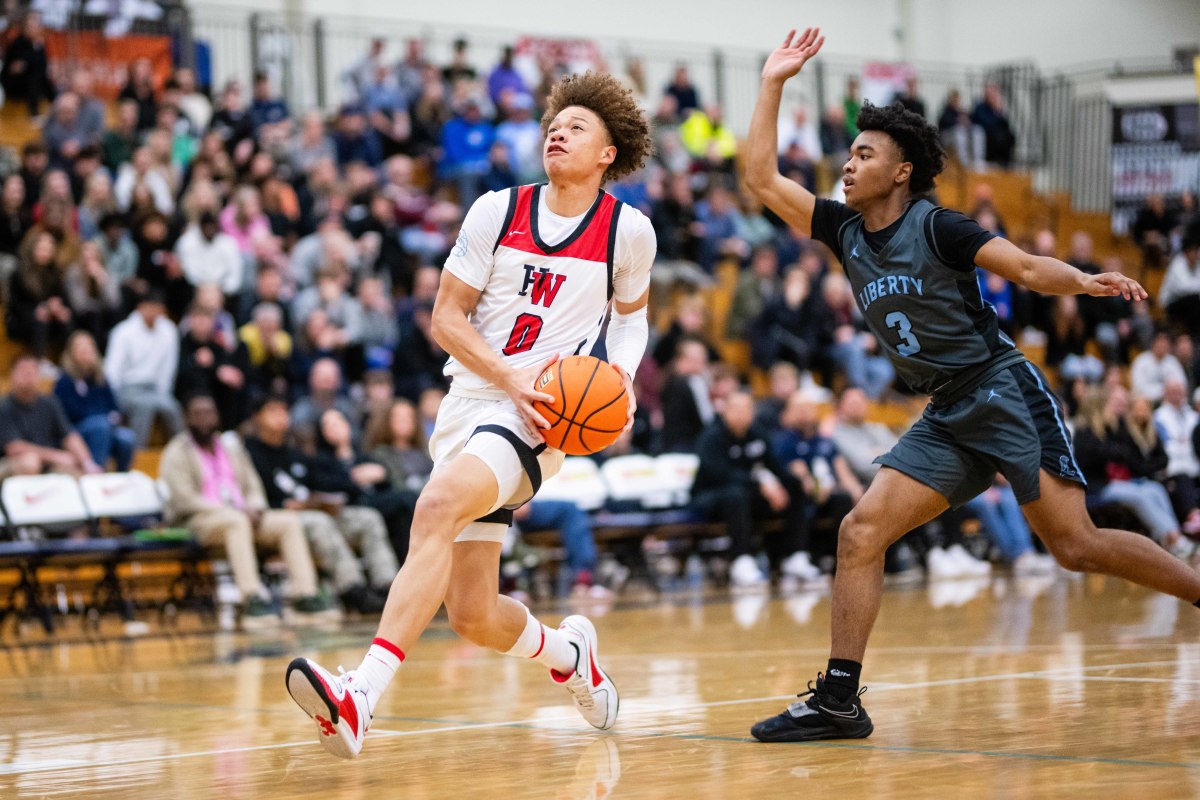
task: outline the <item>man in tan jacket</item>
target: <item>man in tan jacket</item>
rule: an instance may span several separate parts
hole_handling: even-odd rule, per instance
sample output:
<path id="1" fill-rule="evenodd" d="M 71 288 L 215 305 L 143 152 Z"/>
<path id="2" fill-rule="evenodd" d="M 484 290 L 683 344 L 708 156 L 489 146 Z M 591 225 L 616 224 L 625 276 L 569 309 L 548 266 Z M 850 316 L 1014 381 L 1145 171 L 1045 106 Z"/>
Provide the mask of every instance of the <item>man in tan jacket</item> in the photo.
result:
<path id="1" fill-rule="evenodd" d="M 219 414 L 211 394 L 193 394 L 184 406 L 186 431 L 175 436 L 164 449 L 159 470 L 171 494 L 165 506 L 168 523 L 188 527 L 203 546 L 224 545 L 236 584 L 243 597 L 242 627 L 262 627 L 278 621 L 261 580 L 254 546 L 277 548 L 286 562 L 293 594 L 292 608 L 299 614 L 309 616 L 329 612 L 329 605 L 318 595 L 316 572 L 298 514 L 286 510 L 268 510 L 263 486 L 248 456 L 235 439 L 224 441 L 218 435 Z"/>

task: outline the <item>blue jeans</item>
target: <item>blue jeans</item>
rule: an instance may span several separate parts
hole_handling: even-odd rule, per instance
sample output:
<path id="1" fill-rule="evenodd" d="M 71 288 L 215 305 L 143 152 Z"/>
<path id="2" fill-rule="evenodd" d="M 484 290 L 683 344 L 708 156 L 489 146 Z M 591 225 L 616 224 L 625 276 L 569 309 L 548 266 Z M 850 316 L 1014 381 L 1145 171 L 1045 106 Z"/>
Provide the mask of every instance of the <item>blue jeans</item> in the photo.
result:
<path id="1" fill-rule="evenodd" d="M 1032 549 L 1031 532 L 1022 514 L 1015 495 L 1010 486 L 994 487 L 999 493 L 999 497 L 994 500 L 988 497 L 992 492 L 987 491 L 970 501 L 967 506 L 977 517 L 986 532 L 1000 551 L 1005 559 L 1011 562 Z"/>
<path id="2" fill-rule="evenodd" d="M 128 471 L 132 461 L 135 439 L 133 431 L 128 428 L 114 426 L 105 415 L 93 415 L 82 420 L 74 426 L 76 430 L 85 442 L 94 460 L 101 468 L 106 470 L 110 457 L 116 461 L 116 470 L 120 472 Z"/>
<path id="3" fill-rule="evenodd" d="M 832 346 L 833 357 L 851 385 L 861 388 L 871 400 L 876 400 L 892 383 L 895 376 L 894 369 L 886 356 L 876 355 L 868 355 L 862 345 L 855 340 Z"/>
<path id="4" fill-rule="evenodd" d="M 1165 487 L 1155 481 L 1147 479 L 1135 479 L 1130 481 L 1111 481 L 1099 492 L 1098 496 L 1101 502 L 1118 504 L 1124 506 L 1133 512 L 1147 529 L 1154 540 L 1160 543 L 1170 534 L 1179 531 L 1180 525 Z"/>
<path id="5" fill-rule="evenodd" d="M 530 513 L 522 525 L 531 530 L 559 530 L 567 556 L 568 565 L 576 575 L 584 571 L 590 572 L 595 570 L 597 555 L 590 520 L 587 514 L 574 503 L 567 501 L 533 499 L 530 504 Z"/>

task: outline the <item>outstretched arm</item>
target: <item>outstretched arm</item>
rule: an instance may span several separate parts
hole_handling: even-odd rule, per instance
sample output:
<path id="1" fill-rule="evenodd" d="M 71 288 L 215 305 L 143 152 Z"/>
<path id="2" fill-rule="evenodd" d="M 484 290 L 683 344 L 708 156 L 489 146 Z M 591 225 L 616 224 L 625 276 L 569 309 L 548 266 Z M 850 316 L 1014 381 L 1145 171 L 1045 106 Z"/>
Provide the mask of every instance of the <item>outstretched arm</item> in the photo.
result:
<path id="1" fill-rule="evenodd" d="M 805 235 L 810 235 L 816 197 L 802 186 L 784 177 L 778 171 L 777 131 L 779 107 L 784 83 L 800 71 L 804 64 L 819 51 L 824 42 L 818 28 L 808 28 L 798 37 L 791 30 L 782 45 L 769 56 L 763 68 L 761 86 L 745 148 L 746 183 L 750 192 L 782 219 Z"/>
<path id="2" fill-rule="evenodd" d="M 1147 298 L 1146 290 L 1137 282 L 1119 273 L 1087 274 L 1057 259 L 1030 255 L 1003 238 L 994 238 L 980 248 L 974 259 L 979 266 L 1008 280 L 1043 294 L 1058 295 L 1122 296 L 1127 300 L 1143 300 Z"/>

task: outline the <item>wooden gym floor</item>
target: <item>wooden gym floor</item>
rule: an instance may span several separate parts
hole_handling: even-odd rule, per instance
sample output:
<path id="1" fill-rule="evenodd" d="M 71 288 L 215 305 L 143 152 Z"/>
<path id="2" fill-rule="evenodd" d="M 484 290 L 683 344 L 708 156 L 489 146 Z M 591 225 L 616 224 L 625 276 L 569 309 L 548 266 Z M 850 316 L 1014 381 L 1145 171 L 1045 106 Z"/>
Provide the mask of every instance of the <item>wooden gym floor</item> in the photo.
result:
<path id="1" fill-rule="evenodd" d="M 285 695 L 282 670 L 295 653 L 314 655 L 330 667 L 356 665 L 372 628 L 365 624 L 255 636 L 205 633 L 0 648 L 0 798 L 461 798 L 741 798 L 791 796 L 850 798 L 1179 798 L 1200 796 L 1200 611 L 1113 580 L 1059 577 L 1036 580 L 997 579 L 888 590 L 866 667 L 866 701 L 877 731 L 868 741 L 768 746 L 748 741 L 749 724 L 780 709 L 821 667 L 827 654 L 829 601 L 825 592 L 776 597 L 683 594 L 620 604 L 595 618 L 604 662 L 623 693 L 620 720 L 608 734 L 591 731 L 539 667 L 472 648 L 435 623 L 380 706 L 363 754 L 355 763 L 329 759 L 315 742 L 315 729 Z M 551 609 L 542 616 L 555 623 L 565 609 Z"/>

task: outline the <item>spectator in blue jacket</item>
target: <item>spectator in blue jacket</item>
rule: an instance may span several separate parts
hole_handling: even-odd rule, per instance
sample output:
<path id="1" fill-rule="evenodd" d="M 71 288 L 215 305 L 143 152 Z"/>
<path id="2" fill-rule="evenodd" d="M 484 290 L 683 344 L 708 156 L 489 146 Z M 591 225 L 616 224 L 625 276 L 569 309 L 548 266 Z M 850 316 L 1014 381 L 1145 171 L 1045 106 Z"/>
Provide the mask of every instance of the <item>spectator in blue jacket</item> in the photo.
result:
<path id="1" fill-rule="evenodd" d="M 333 138 L 338 164 L 343 167 L 347 164 L 359 160 L 372 168 L 377 168 L 383 163 L 383 149 L 378 134 L 368 126 L 364 109 L 355 105 L 349 105 L 342 108 L 337 121 L 337 130 Z"/>
<path id="2" fill-rule="evenodd" d="M 286 101 L 281 97 L 272 95 L 269 75 L 265 72 L 260 71 L 255 74 L 252 91 L 253 95 L 250 111 L 253 127 L 257 131 L 264 126 L 275 126 L 281 123 L 290 123 L 290 111 Z"/>
<path id="3" fill-rule="evenodd" d="M 63 408 L 68 420 L 85 442 L 95 463 L 106 469 L 111 457 L 117 471 L 126 471 L 131 467 L 136 437 L 130 428 L 120 426 L 121 416 L 114 394 L 106 383 L 97 345 L 91 334 L 85 331 L 77 331 L 68 339 L 62 361 L 62 373 L 54 388 L 54 394 Z"/>
<path id="4" fill-rule="evenodd" d="M 707 198 L 696 205 L 696 213 L 703 230 L 699 258 L 699 262 L 706 272 L 712 272 L 720 256 L 730 255 L 741 259 L 749 256 L 749 246 L 737 236 L 741 216 L 734 198 L 730 191 L 723 186 L 717 185 L 710 188 Z"/>
<path id="5" fill-rule="evenodd" d="M 443 158 L 440 167 L 443 177 L 457 182 L 459 193 L 459 202 L 462 207 L 468 207 L 481 194 L 481 179 L 490 169 L 489 155 L 495 136 L 495 130 L 492 124 L 484 118 L 478 100 L 473 98 L 466 101 L 460 113 L 447 122 L 442 131 Z"/>
<path id="6" fill-rule="evenodd" d="M 482 191 L 501 191 L 518 185 L 518 179 L 512 168 L 508 147 L 503 142 L 495 141 L 490 149 L 489 168 L 482 181 Z"/>
<path id="7" fill-rule="evenodd" d="M 511 165 L 520 183 L 531 183 L 543 179 L 542 150 L 543 137 L 539 122 L 533 118 L 533 98 L 527 94 L 513 94 L 509 100 L 507 118 L 496 127 L 496 139 L 504 143 L 508 148 Z"/>
<path id="8" fill-rule="evenodd" d="M 487 84 L 489 96 L 493 104 L 499 105 L 501 95 L 506 89 L 522 94 L 527 93 L 528 89 L 522 76 L 513 68 L 513 58 L 514 54 L 512 46 L 507 46 L 503 49 L 500 61 L 488 76 Z"/>
<path id="9" fill-rule="evenodd" d="M 984 131 L 985 160 L 1006 169 L 1013 160 L 1016 138 L 1004 107 L 1004 99 L 998 85 L 989 82 L 985 87 L 983 97 L 976 105 L 971 115 L 971 121 Z"/>

